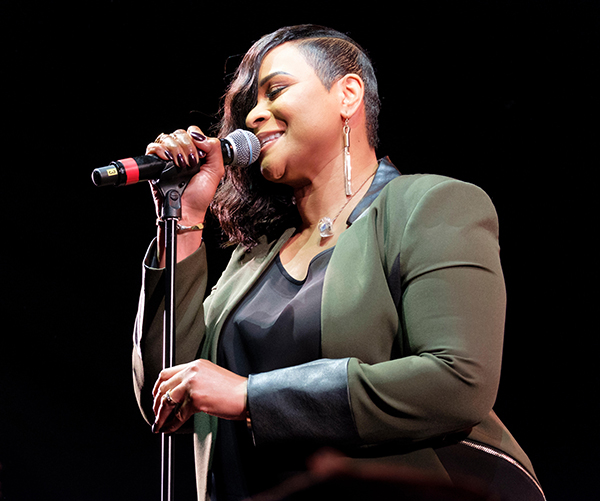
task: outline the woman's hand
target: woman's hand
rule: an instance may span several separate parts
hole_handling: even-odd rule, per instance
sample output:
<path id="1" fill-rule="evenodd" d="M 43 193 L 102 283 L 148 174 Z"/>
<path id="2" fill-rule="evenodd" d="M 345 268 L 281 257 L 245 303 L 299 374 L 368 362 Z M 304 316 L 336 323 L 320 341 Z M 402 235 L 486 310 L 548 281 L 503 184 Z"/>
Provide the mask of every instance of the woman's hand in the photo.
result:
<path id="1" fill-rule="evenodd" d="M 155 421 L 153 428 L 154 433 L 163 432 L 168 433 L 176 431 L 195 413 L 202 412 L 230 420 L 242 420 L 246 418 L 247 378 L 240 376 L 206 360 L 195 360 L 195 361 L 168 369 L 162 371 L 153 389 Z"/>
<path id="2" fill-rule="evenodd" d="M 191 126 L 185 131 L 181 129 L 169 134 L 160 134 L 155 141 L 147 145 L 146 154 L 153 154 L 165 160 L 172 160 L 181 168 L 195 167 L 201 161 L 205 162 L 198 173 L 190 181 L 181 198 L 182 214 L 180 224 L 184 226 L 191 226 L 204 222 L 207 209 L 212 201 L 221 179 L 224 174 L 224 168 L 220 141 L 215 138 L 207 138 L 197 126 Z M 182 234 L 178 248 L 178 262 L 199 248 L 202 238 L 202 231 Z M 156 207 L 157 215 L 160 216 L 162 198 L 156 188 L 151 184 Z M 162 236 L 159 231 L 159 239 L 162 243 Z"/>

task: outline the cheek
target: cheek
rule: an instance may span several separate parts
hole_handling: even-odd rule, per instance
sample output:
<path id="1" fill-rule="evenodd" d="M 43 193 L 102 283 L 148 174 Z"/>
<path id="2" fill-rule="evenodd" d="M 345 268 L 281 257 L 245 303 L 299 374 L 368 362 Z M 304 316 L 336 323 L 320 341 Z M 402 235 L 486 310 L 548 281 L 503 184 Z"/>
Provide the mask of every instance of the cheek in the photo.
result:
<path id="1" fill-rule="evenodd" d="M 322 88 L 311 88 L 309 85 L 283 94 L 281 98 L 275 102 L 272 111 L 275 118 L 279 117 L 291 127 L 298 130 L 307 133 L 316 133 L 323 128 L 328 129 L 326 125 L 339 118 L 339 109 L 333 97 Z"/>
<path id="2" fill-rule="evenodd" d="M 273 103 L 270 109 L 273 124 L 264 124 L 263 129 L 277 128 L 285 130 L 285 134 L 265 153 L 261 163 L 261 171 L 266 180 L 294 184 L 301 181 L 310 171 L 310 165 L 317 165 L 325 159 L 337 154 L 343 149 L 343 123 L 338 109 L 332 105 L 332 101 L 322 94 L 306 92 L 301 94 L 287 94 Z"/>
<path id="3" fill-rule="evenodd" d="M 302 150 L 308 149 L 309 150 L 321 149 L 327 146 L 331 147 L 336 142 L 336 138 L 342 134 L 342 128 L 343 124 L 334 111 L 329 107 L 305 102 L 304 104 L 294 108 L 294 112 L 288 114 L 288 138 L 293 142 L 295 147 Z"/>

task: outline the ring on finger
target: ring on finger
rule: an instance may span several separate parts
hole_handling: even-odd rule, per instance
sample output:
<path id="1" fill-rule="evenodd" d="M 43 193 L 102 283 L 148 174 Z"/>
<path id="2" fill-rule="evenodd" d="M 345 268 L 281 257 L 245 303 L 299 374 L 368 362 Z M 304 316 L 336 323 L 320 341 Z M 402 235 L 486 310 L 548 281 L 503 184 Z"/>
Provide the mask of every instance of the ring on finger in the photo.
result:
<path id="1" fill-rule="evenodd" d="M 166 402 L 171 405 L 176 405 L 179 403 L 172 398 L 171 393 L 171 389 L 170 389 L 165 393 Z"/>

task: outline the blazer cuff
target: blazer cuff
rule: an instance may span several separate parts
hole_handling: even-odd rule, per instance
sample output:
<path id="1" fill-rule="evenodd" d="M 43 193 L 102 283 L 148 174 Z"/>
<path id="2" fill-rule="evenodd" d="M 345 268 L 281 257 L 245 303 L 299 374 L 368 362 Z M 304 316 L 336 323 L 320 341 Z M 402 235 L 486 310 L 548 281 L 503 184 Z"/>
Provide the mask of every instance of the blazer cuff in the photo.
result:
<path id="1" fill-rule="evenodd" d="M 358 435 L 350 405 L 347 368 L 350 358 L 344 359 L 323 359 L 300 365 L 257 374 L 250 375 L 248 382 L 248 410 L 251 422 L 254 442 L 257 445 L 280 441 L 308 441 L 325 445 L 343 444 L 347 445 L 358 442 Z"/>

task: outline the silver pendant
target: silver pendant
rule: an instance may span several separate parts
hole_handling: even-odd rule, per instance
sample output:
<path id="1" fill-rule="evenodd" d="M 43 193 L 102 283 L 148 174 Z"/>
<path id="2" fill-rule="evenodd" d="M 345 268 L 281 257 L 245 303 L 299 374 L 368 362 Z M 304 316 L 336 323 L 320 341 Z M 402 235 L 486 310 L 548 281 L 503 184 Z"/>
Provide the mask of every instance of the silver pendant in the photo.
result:
<path id="1" fill-rule="evenodd" d="M 319 220 L 318 227 L 321 238 L 325 238 L 333 236 L 333 221 L 328 217 L 324 217 Z"/>

